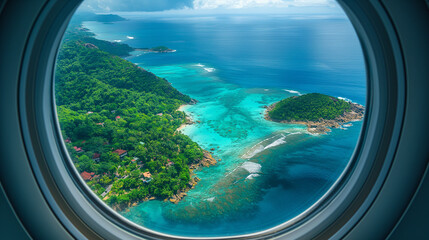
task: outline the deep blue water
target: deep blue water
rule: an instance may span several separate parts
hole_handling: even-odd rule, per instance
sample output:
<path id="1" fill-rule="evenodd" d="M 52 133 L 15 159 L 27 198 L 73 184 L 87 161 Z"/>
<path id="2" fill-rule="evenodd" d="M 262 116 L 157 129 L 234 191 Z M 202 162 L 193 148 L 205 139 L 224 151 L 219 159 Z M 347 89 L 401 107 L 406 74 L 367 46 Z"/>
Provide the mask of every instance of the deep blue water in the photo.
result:
<path id="1" fill-rule="evenodd" d="M 315 203 L 332 185 L 346 167 L 355 147 L 361 128 L 361 122 L 353 122 L 353 126 L 334 130 L 326 135 L 309 135 L 303 126 L 273 123 L 263 119 L 264 106 L 290 96 L 312 92 L 317 92 L 348 99 L 365 105 L 366 85 L 364 61 L 358 39 L 349 21 L 343 16 L 332 18 L 315 17 L 244 15 L 183 16 L 143 15 L 126 15 L 129 20 L 110 24 L 85 21 L 85 26 L 92 30 L 101 39 L 125 42 L 133 47 L 142 48 L 163 45 L 178 51 L 171 53 L 151 53 L 135 52 L 127 59 L 168 80 L 180 91 L 200 101 L 195 105 L 182 109 L 195 120 L 202 122 L 187 127 L 181 131 L 206 149 L 215 148 L 214 156 L 223 160 L 215 166 L 196 171 L 201 180 L 178 205 L 157 201 L 144 202 L 120 214 L 133 221 L 154 230 L 170 234 L 189 236 L 225 236 L 249 233 L 269 229 L 298 215 Z"/>

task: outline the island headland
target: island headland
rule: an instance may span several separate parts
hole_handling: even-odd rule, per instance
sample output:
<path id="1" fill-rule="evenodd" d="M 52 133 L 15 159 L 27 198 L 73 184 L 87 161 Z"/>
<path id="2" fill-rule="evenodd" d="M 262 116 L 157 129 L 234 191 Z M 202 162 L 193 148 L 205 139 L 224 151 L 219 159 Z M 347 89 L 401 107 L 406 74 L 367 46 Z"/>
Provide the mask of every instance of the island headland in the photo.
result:
<path id="1" fill-rule="evenodd" d="M 356 121 L 361 120 L 364 116 L 365 107 L 359 104 L 319 93 L 310 93 L 304 95 L 291 97 L 284 99 L 269 106 L 265 106 L 266 110 L 264 116 L 266 120 L 277 122 L 293 124 L 303 124 L 307 126 L 307 131 L 316 134 L 325 134 L 331 131 L 331 128 L 341 128 L 346 125 L 350 126 L 352 121 Z"/>
<path id="2" fill-rule="evenodd" d="M 167 53 L 176 52 L 176 50 L 168 48 L 169 47 L 161 46 L 157 46 L 159 47 L 147 48 L 136 48 L 133 50 L 138 51 L 150 52 L 157 53 Z"/>

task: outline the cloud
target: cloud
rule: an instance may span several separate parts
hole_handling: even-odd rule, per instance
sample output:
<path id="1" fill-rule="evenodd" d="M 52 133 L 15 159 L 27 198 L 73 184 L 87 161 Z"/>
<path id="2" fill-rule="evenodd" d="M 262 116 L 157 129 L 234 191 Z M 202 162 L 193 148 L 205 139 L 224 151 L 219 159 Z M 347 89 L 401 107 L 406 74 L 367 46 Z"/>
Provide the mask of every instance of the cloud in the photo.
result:
<path id="1" fill-rule="evenodd" d="M 338 4 L 333 0 L 294 0 L 292 1 L 286 1 L 292 6 L 307 6 L 311 7 L 318 6 L 335 6 Z"/>
<path id="2" fill-rule="evenodd" d="M 133 12 L 142 11 L 146 12 L 161 11 L 179 9 L 235 9 L 258 8 L 273 8 L 296 7 L 331 7 L 337 4 L 334 0 L 85 0 L 81 5 L 80 10 L 96 12 Z"/>
<path id="3" fill-rule="evenodd" d="M 321 7 L 332 6 L 335 4 L 334 0 L 194 0 L 193 5 L 194 9 L 216 9 L 220 8 L 227 9 L 255 8 L 262 7 L 266 8 L 273 7 Z"/>
<path id="4" fill-rule="evenodd" d="M 281 0 L 237 0 L 233 1 L 229 0 L 194 0 L 193 5 L 194 9 L 214 9 L 221 8 L 232 9 L 236 9 L 254 7 L 268 7 L 282 5 L 285 3 Z"/>
<path id="5" fill-rule="evenodd" d="M 80 10 L 84 11 L 101 12 L 117 12 L 140 11 L 144 11 L 148 12 L 170 10 L 174 9 L 193 8 L 193 0 L 86 0 L 80 5 Z"/>

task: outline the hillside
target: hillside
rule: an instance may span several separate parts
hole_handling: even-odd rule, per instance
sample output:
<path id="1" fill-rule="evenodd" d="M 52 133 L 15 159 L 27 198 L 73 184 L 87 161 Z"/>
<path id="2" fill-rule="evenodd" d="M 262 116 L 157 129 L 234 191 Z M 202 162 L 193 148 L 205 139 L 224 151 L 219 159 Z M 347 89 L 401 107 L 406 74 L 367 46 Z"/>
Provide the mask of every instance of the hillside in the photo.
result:
<path id="1" fill-rule="evenodd" d="M 185 196 L 184 192 L 193 187 L 198 179 L 192 177 L 190 169 L 209 160 L 212 164 L 214 159 L 188 137 L 175 130 L 186 121 L 186 114 L 177 110 L 180 105 L 195 102 L 190 97 L 179 92 L 166 79 L 160 78 L 129 62 L 102 49 L 107 45 L 110 52 L 115 52 L 118 46 L 101 40 L 94 41 L 90 34 L 82 29 L 68 32 L 59 52 L 56 69 L 55 91 L 58 116 L 66 146 L 78 171 L 98 196 L 116 209 L 123 209 L 131 204 L 150 199 L 179 199 Z"/>

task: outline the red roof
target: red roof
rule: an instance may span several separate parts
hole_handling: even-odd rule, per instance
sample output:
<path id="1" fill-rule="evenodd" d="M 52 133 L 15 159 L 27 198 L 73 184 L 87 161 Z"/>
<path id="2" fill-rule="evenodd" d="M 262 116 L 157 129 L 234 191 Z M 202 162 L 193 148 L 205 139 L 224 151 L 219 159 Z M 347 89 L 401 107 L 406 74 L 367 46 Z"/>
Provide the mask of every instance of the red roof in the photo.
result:
<path id="1" fill-rule="evenodd" d="M 114 153 L 118 153 L 116 154 L 121 155 L 128 152 L 126 150 L 118 149 L 114 151 L 112 152 Z"/>
<path id="2" fill-rule="evenodd" d="M 78 148 L 77 146 L 74 146 L 75 151 L 80 152 L 78 151 L 82 151 L 82 148 Z"/>
<path id="3" fill-rule="evenodd" d="M 116 116 L 116 119 L 120 119 L 121 117 L 120 116 Z"/>
<path id="4" fill-rule="evenodd" d="M 100 158 L 101 155 L 98 153 L 94 153 L 93 158 L 94 159 Z"/>
<path id="5" fill-rule="evenodd" d="M 80 174 L 82 178 L 86 181 L 91 180 L 93 178 L 94 172 L 89 173 L 85 171 Z"/>
<path id="6" fill-rule="evenodd" d="M 170 167 L 170 166 L 174 165 L 174 162 L 173 162 L 168 159 L 167 160 L 166 166 Z"/>

